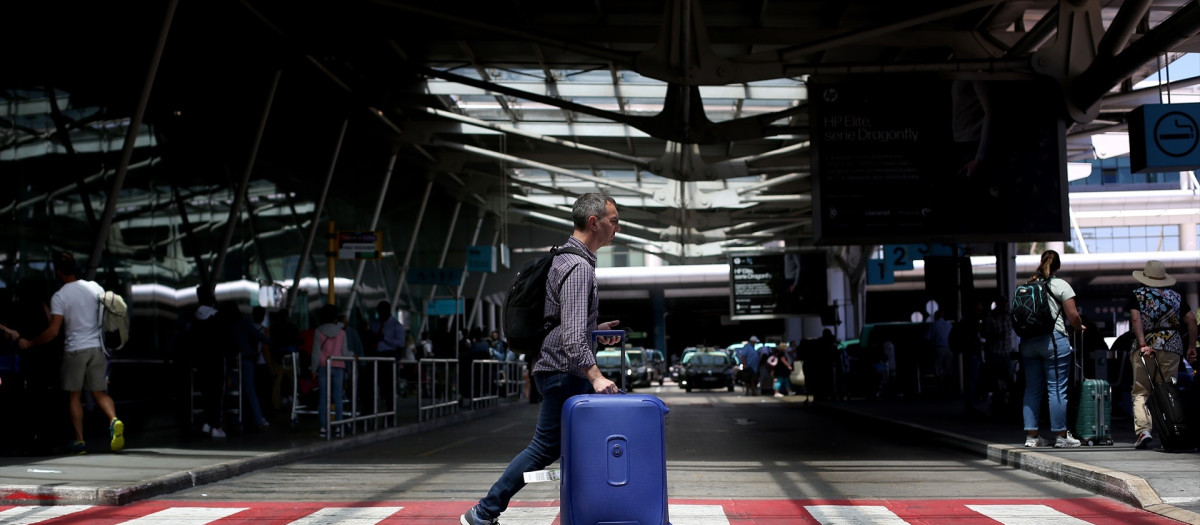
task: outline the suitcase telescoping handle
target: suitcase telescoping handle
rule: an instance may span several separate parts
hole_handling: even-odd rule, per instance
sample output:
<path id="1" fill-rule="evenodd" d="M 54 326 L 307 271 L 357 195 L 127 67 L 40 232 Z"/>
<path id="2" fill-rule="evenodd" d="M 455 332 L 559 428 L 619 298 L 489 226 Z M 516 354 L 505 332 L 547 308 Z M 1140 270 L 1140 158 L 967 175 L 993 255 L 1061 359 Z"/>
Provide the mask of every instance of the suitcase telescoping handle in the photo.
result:
<path id="1" fill-rule="evenodd" d="M 1157 358 L 1157 353 L 1151 353 L 1150 357 L 1153 363 L 1153 369 L 1146 359 L 1146 355 L 1142 353 L 1139 348 L 1132 351 L 1138 352 L 1144 367 L 1146 369 L 1152 394 L 1157 381 L 1165 383 L 1169 380 L 1162 371 Z"/>
<path id="2" fill-rule="evenodd" d="M 623 330 L 596 330 L 592 332 L 592 340 L 594 341 L 601 337 L 620 337 L 622 343 L 624 340 L 627 333 Z M 621 367 L 619 392 L 624 394 L 626 388 L 625 381 L 624 364 L 626 361 L 626 355 L 624 345 L 621 345 Z"/>

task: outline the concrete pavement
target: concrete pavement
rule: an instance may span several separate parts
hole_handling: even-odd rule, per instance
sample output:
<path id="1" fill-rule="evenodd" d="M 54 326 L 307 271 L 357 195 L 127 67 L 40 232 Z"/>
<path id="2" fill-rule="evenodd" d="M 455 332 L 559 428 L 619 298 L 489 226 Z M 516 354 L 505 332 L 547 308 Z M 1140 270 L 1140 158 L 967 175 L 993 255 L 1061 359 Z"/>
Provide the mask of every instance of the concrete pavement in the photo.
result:
<path id="1" fill-rule="evenodd" d="M 119 505 L 229 478 L 252 471 L 314 457 L 502 412 L 520 406 L 523 402 L 462 413 L 430 422 L 418 423 L 413 417 L 394 428 L 325 441 L 313 431 L 295 432 L 275 426 L 264 432 L 235 436 L 220 441 L 140 436 L 132 428 L 128 449 L 119 454 L 97 452 L 82 456 L 0 457 L 0 501 L 4 504 L 70 504 Z M 1133 431 L 1117 429 L 1115 446 L 1083 447 L 1077 449 L 1023 448 L 1021 425 L 1003 424 L 984 418 L 963 418 L 961 403 L 912 400 L 813 402 L 812 409 L 846 413 L 869 429 L 908 439 L 932 441 L 972 452 L 990 460 L 1076 486 L 1182 522 L 1200 525 L 1200 453 L 1169 453 L 1158 450 L 1133 450 Z M 803 397 L 772 398 L 781 403 L 805 402 Z"/>

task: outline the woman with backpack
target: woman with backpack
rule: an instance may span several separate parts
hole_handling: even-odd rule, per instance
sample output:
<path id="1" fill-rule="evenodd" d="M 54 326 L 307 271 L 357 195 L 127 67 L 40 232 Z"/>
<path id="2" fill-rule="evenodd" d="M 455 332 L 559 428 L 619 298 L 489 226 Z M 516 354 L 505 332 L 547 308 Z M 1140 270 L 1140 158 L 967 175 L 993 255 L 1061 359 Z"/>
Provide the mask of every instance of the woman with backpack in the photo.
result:
<path id="1" fill-rule="evenodd" d="M 324 400 L 328 399 L 335 406 L 335 421 L 343 419 L 343 402 L 345 361 L 335 360 L 326 362 L 330 357 L 341 357 L 345 355 L 346 335 L 341 326 L 337 323 L 338 313 L 337 307 L 331 304 L 326 304 L 318 311 L 318 319 L 322 324 L 316 328 L 313 338 L 311 369 L 318 380 L 321 398 L 318 402 L 319 410 L 320 436 L 326 437 L 329 406 Z"/>
<path id="2" fill-rule="evenodd" d="M 1043 394 L 1048 394 L 1051 429 L 1057 436 L 1052 445 L 1056 448 L 1068 448 L 1079 447 L 1081 443 L 1067 431 L 1067 389 L 1072 350 L 1067 330 L 1068 323 L 1073 332 L 1081 331 L 1083 326 L 1075 304 L 1075 293 L 1067 282 L 1054 276 L 1061 265 L 1059 253 L 1053 250 L 1043 252 L 1035 274 L 1028 282 L 1042 281 L 1051 299 L 1045 302 L 1054 321 L 1053 328 L 1043 335 L 1027 335 L 1021 338 L 1019 345 L 1026 383 L 1023 404 L 1023 423 L 1027 434 L 1025 447 L 1047 446 L 1049 442 L 1039 437 L 1038 428 Z"/>

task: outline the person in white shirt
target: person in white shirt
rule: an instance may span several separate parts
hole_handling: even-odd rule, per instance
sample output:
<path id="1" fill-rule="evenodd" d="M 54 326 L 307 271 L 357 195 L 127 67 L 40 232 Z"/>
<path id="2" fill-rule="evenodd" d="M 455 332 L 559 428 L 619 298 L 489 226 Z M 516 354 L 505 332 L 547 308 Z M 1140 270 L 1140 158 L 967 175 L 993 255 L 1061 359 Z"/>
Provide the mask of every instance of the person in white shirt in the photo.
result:
<path id="1" fill-rule="evenodd" d="M 50 325 L 45 331 L 31 340 L 21 338 L 17 343 L 22 350 L 52 341 L 61 331 L 65 333 L 64 353 L 61 374 L 63 389 L 69 391 L 69 411 L 75 434 L 75 440 L 70 448 L 73 453 L 86 454 L 83 430 L 82 392 L 85 388 L 92 393 L 97 404 L 108 418 L 111 450 L 116 453 L 124 447 L 124 424 L 117 418 L 113 399 L 106 393 L 107 383 L 106 371 L 108 357 L 104 348 L 100 317 L 99 296 L 105 292 L 97 283 L 76 277 L 77 266 L 73 255 L 67 252 L 59 252 L 54 255 L 53 264 L 56 275 L 64 285 L 52 296 Z"/>

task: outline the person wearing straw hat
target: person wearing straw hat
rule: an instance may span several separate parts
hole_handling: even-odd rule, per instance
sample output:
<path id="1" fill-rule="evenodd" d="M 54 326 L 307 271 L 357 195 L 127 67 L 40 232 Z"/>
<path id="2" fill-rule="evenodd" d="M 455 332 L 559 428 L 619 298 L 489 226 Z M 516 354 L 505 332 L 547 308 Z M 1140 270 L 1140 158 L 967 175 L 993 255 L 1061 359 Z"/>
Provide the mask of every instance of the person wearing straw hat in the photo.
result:
<path id="1" fill-rule="evenodd" d="M 1130 297 L 1127 308 L 1131 314 L 1131 329 L 1136 339 L 1137 352 L 1131 352 L 1130 359 L 1133 372 L 1132 398 L 1136 441 L 1135 449 L 1147 449 L 1152 441 L 1152 419 L 1146 407 L 1150 378 L 1141 356 L 1156 355 L 1159 367 L 1165 378 L 1176 378 L 1181 359 L 1185 357 L 1190 361 L 1196 360 L 1197 321 L 1194 313 L 1180 294 L 1170 288 L 1177 280 L 1168 274 L 1163 263 L 1156 260 L 1149 260 L 1143 270 L 1132 272 L 1133 277 L 1143 285 L 1135 289 Z M 1186 342 L 1182 334 L 1186 327 Z"/>

